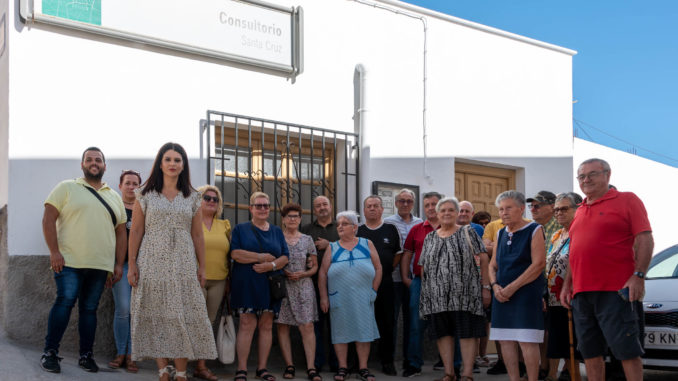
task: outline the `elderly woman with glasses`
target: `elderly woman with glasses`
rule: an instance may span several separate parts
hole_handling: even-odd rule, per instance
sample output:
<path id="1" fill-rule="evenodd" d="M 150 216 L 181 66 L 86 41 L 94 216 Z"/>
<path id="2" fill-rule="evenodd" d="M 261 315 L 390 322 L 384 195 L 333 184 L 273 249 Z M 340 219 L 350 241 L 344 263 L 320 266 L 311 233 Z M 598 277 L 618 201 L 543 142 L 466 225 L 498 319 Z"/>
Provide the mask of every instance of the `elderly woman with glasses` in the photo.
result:
<path id="1" fill-rule="evenodd" d="M 582 200 L 581 196 L 574 192 L 560 193 L 556 198 L 554 210 L 555 216 L 562 228 L 555 232 L 549 244 L 548 257 L 546 263 L 546 270 L 548 298 L 547 305 L 547 321 L 548 338 L 546 354 L 549 361 L 549 373 L 544 381 L 556 381 L 558 366 L 561 358 L 565 359 L 565 365 L 563 373 L 570 373 L 566 370 L 570 368 L 569 360 L 570 354 L 570 349 L 567 308 L 563 307 L 559 299 L 561 290 L 569 269 L 569 253 L 570 241 L 568 231 L 574 218 L 575 212 Z M 575 372 L 579 373 L 579 366 L 574 366 Z M 575 379 L 579 379 L 578 373 Z"/>
<path id="2" fill-rule="evenodd" d="M 460 226 L 456 223 L 460 207 L 458 200 L 452 197 L 440 199 L 436 206 L 440 228 L 428 234 L 424 241 L 419 262 L 422 274 L 421 294 L 419 302 L 420 316 L 430 321 L 435 335 L 438 348 L 446 373 L 439 381 L 456 381 L 453 362 L 454 354 L 454 337 L 459 337 L 463 366 L 463 374 L 460 380 L 472 380 L 472 371 L 477 349 L 477 339 L 486 335 L 486 325 L 484 309 L 489 306 L 491 296 L 487 272 L 488 260 L 486 250 L 479 236 L 471 225 Z"/>
<path id="3" fill-rule="evenodd" d="M 258 329 L 258 359 L 256 377 L 266 381 L 275 381 L 275 377 L 265 368 L 272 343 L 272 328 L 274 317 L 279 313 L 281 301 L 273 298 L 270 291 L 268 276 L 282 273 L 282 269 L 288 262 L 289 254 L 288 247 L 281 229 L 269 223 L 270 205 L 269 196 L 262 192 L 254 192 L 250 198 L 251 221 L 236 225 L 232 232 L 231 255 L 234 262 L 231 277 L 232 288 L 231 297 L 231 308 L 240 316 L 238 333 L 236 341 L 237 367 L 234 380 L 247 380 L 247 362 L 255 329 Z"/>
<path id="4" fill-rule="evenodd" d="M 491 323 L 490 340 L 499 341 L 504 361 L 511 381 L 518 381 L 520 377 L 517 344 L 519 344 L 523 354 L 529 381 L 537 381 L 539 368 L 540 356 L 539 343 L 543 342 L 544 331 L 543 304 L 545 254 L 544 234 L 541 226 L 535 222 L 524 221 L 522 217 L 525 210 L 525 196 L 518 191 L 511 190 L 500 193 L 495 202 L 505 226 L 497 232 L 496 243 L 489 267 L 489 277 L 494 294 Z"/>
<path id="5" fill-rule="evenodd" d="M 301 334 L 306 359 L 308 380 L 318 381 L 323 380 L 314 366 L 315 358 L 315 343 L 314 322 L 318 320 L 318 315 L 315 291 L 311 276 L 317 273 L 318 268 L 316 248 L 312 237 L 299 232 L 299 227 L 302 215 L 302 207 L 298 204 L 292 203 L 284 206 L 281 211 L 284 228 L 284 234 L 289 250 L 289 263 L 285 270 L 286 277 L 287 297 L 283 298 L 280 312 L 276 321 L 279 342 L 286 368 L 283 375 L 285 379 L 295 379 L 295 368 L 293 364 L 290 336 L 290 326 L 297 326 Z"/>
<path id="6" fill-rule="evenodd" d="M 375 376 L 369 372 L 367 365 L 370 349 L 370 343 L 380 337 L 374 314 L 374 304 L 382 275 L 381 263 L 374 245 L 367 239 L 357 237 L 358 223 L 357 214 L 351 210 L 337 214 L 336 223 L 339 240 L 332 243 L 325 252 L 318 279 L 318 287 L 320 295 L 320 305 L 323 312 L 330 312 L 332 342 L 337 356 L 339 367 L 334 377 L 334 381 L 344 381 L 348 375 L 347 357 L 348 343 L 355 342 L 359 365 L 359 375 L 362 381 L 375 381 Z"/>

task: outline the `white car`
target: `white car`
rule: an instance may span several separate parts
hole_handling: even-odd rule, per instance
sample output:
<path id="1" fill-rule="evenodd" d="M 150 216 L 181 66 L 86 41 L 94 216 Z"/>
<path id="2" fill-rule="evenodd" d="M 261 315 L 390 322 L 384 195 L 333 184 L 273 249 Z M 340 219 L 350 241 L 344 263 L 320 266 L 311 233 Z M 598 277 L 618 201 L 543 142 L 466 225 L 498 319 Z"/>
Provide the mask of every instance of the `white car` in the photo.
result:
<path id="1" fill-rule="evenodd" d="M 646 294 L 643 302 L 645 321 L 645 354 L 643 358 L 643 365 L 648 368 L 671 368 L 678 369 L 678 245 L 674 245 L 653 257 L 648 271 L 646 275 Z"/>

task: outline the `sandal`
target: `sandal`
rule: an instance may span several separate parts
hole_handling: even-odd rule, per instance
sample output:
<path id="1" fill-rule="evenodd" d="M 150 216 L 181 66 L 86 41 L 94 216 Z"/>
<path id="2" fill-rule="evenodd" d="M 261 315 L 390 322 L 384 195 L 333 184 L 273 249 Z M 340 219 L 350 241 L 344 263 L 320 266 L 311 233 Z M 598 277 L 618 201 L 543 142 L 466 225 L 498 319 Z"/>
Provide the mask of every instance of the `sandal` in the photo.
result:
<path id="1" fill-rule="evenodd" d="M 180 381 L 179 378 L 183 378 L 183 381 L 187 381 L 187 378 L 186 371 L 176 371 L 173 379 L 176 381 Z"/>
<path id="2" fill-rule="evenodd" d="M 348 374 L 348 369 L 343 367 L 340 367 L 334 376 L 334 380 L 337 381 L 345 381 L 345 380 L 349 373 Z"/>
<path id="3" fill-rule="evenodd" d="M 246 381 L 247 379 L 247 371 L 245 370 L 237 370 L 235 373 L 234 381 L 243 380 L 241 381 Z"/>
<path id="4" fill-rule="evenodd" d="M 256 377 L 265 381 L 276 381 L 276 377 L 269 373 L 267 369 L 265 368 L 261 368 L 263 369 L 257 369 L 256 372 Z"/>
<path id="5" fill-rule="evenodd" d="M 308 380 L 313 381 L 322 381 L 322 377 L 319 373 L 315 368 L 311 368 L 307 370 L 307 376 Z"/>
<path id="6" fill-rule="evenodd" d="M 211 381 L 215 381 L 219 378 L 214 374 L 207 368 L 206 367 L 204 368 L 195 368 L 193 372 L 193 377 L 200 379 Z"/>
<path id="7" fill-rule="evenodd" d="M 460 381 L 473 381 L 473 378 L 469 376 L 461 376 L 460 379 Z"/>
<path id="8" fill-rule="evenodd" d="M 140 370 L 139 369 L 135 361 L 132 360 L 131 355 L 127 355 L 125 358 L 125 368 L 127 372 L 132 373 L 136 373 Z"/>
<path id="9" fill-rule="evenodd" d="M 158 374 L 159 378 L 160 381 L 165 381 L 165 380 L 169 381 L 169 380 L 173 379 L 175 371 L 173 366 L 171 365 L 166 365 L 166 366 L 158 370 Z M 167 378 L 163 378 L 166 374 Z"/>
<path id="10" fill-rule="evenodd" d="M 295 366 L 293 365 L 288 365 L 285 369 L 283 376 L 284 379 L 294 379 L 295 377 Z"/>
<path id="11" fill-rule="evenodd" d="M 125 355 L 117 355 L 114 360 L 110 361 L 108 364 L 108 368 L 113 369 L 117 369 L 122 368 L 125 362 Z"/>
<path id="12" fill-rule="evenodd" d="M 434 380 L 437 381 L 456 381 L 456 376 L 454 375 L 446 374 L 440 379 Z"/>
<path id="13" fill-rule="evenodd" d="M 366 368 L 364 368 L 359 370 L 359 378 L 363 381 L 376 381 L 376 377 L 368 371 L 370 370 Z"/>

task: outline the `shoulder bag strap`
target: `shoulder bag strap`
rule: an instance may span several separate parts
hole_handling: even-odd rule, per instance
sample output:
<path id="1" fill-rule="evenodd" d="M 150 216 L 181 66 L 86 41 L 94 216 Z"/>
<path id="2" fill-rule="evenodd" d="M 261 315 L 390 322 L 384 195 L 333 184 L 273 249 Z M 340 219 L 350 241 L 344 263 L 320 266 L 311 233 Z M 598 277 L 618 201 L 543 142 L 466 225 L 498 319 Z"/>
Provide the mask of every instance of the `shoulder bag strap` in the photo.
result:
<path id="1" fill-rule="evenodd" d="M 115 215 L 113 211 L 106 201 L 99 195 L 97 191 L 90 187 L 84 185 L 82 186 L 86 189 L 96 197 L 105 207 L 109 213 L 114 227 L 117 225 L 117 220 Z"/>

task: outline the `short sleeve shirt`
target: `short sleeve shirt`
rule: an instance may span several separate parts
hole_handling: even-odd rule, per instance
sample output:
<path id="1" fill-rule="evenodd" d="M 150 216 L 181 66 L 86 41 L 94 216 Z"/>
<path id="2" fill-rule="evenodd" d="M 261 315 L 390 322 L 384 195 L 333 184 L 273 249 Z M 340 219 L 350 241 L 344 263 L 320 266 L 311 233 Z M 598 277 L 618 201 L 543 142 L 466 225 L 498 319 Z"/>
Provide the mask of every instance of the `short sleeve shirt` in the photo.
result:
<path id="1" fill-rule="evenodd" d="M 483 239 L 487 239 L 493 242 L 495 241 L 497 234 L 498 231 L 502 229 L 504 225 L 501 219 L 497 219 L 497 220 L 492 221 L 485 226 L 484 232 L 482 237 Z"/>
<path id="2" fill-rule="evenodd" d="M 45 202 L 58 210 L 59 214 L 57 221 L 57 237 L 59 250 L 64 258 L 67 267 L 97 269 L 112 272 L 114 267 L 115 257 L 116 236 L 110 213 L 102 203 L 84 187 L 92 188 L 82 177 L 74 180 L 65 180 L 58 184 L 51 192 Z M 99 190 L 95 190 L 106 202 L 115 214 L 117 225 L 126 224 L 127 216 L 122 200 L 118 193 L 104 183 Z"/>
<path id="3" fill-rule="evenodd" d="M 231 230 L 230 221 L 214 218 L 210 230 L 202 223 L 205 245 L 205 265 L 206 279 L 211 280 L 222 280 L 227 278 L 228 274 L 228 256 L 230 245 L 228 237 Z"/>
<path id="4" fill-rule="evenodd" d="M 635 256 L 633 248 L 636 236 L 643 232 L 650 232 L 651 228 L 645 208 L 641 200 L 634 194 L 630 192 L 620 192 L 611 188 L 605 195 L 591 204 L 587 204 L 587 198 L 577 210 L 569 231 L 570 239 L 570 266 L 572 271 L 574 294 L 589 291 L 618 291 L 633 273 L 635 268 Z"/>
<path id="5" fill-rule="evenodd" d="M 400 238 L 398 231 L 394 225 L 386 223 L 382 223 L 378 228 L 372 229 L 363 224 L 358 229 L 357 236 L 369 239 L 375 247 L 379 256 L 383 271 L 382 284 L 390 279 L 387 275 L 393 271 L 393 261 L 397 253 L 401 251 Z"/>
<path id="6" fill-rule="evenodd" d="M 397 229 L 399 233 L 400 237 L 400 242 L 401 248 L 408 234 L 412 227 L 424 221 L 421 218 L 411 215 L 411 218 L 409 222 L 404 220 L 400 215 L 394 214 L 384 219 L 384 222 L 394 225 Z M 393 281 L 398 282 L 402 282 L 402 278 L 400 272 L 400 266 L 396 265 L 393 270 L 392 275 Z"/>
<path id="7" fill-rule="evenodd" d="M 403 246 L 403 249 L 414 253 L 412 268 L 412 273 L 416 276 L 421 276 L 421 267 L 419 263 L 420 258 L 425 238 L 431 232 L 435 230 L 433 226 L 427 220 L 422 223 L 415 225 L 410 231 Z"/>

